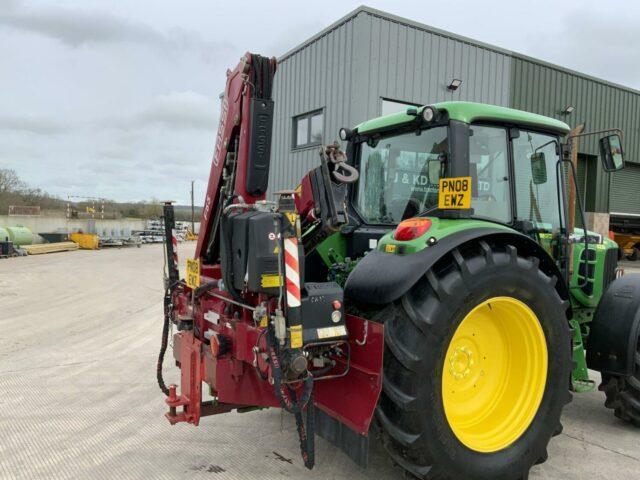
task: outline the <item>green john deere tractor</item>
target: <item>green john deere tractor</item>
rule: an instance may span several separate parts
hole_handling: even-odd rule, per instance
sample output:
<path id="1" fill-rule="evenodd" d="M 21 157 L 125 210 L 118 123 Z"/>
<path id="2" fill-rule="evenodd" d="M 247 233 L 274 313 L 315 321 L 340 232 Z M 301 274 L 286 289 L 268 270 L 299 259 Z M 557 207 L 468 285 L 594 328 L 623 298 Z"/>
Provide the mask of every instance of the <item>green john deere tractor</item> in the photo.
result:
<path id="1" fill-rule="evenodd" d="M 640 276 L 618 276 L 616 243 L 596 233 L 574 228 L 569 215 L 569 180 L 576 177 L 571 152 L 575 137 L 568 137 L 570 128 L 561 121 L 513 109 L 463 102 L 446 102 L 377 118 L 340 132 L 341 139 L 348 142 L 347 161 L 359 170 L 360 179 L 350 186 L 346 204 L 349 223 L 317 245 L 307 245 L 306 280 L 334 280 L 344 285 L 348 309 L 362 317 L 385 323 L 384 385 L 376 415 L 385 447 L 398 464 L 423 479 L 525 479 L 532 465 L 545 461 L 550 438 L 561 431 L 561 411 L 575 393 L 594 388 L 587 368 L 601 372 L 607 407 L 614 409 L 617 416 L 640 427 Z M 624 167 L 620 135 L 612 130 L 599 139 L 603 168 L 609 172 Z M 580 197 L 577 209 L 585 225 Z"/>

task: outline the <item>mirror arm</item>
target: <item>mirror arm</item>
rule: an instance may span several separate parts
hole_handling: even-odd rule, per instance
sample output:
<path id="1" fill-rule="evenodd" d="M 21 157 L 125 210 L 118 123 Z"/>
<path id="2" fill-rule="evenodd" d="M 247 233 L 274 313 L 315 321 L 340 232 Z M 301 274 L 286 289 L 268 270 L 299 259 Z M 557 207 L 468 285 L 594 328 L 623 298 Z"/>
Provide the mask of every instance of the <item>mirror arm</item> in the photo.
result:
<path id="1" fill-rule="evenodd" d="M 558 152 L 559 146 L 558 141 L 555 139 L 553 139 L 548 142 L 536 148 L 533 153 L 535 154 L 536 153 L 541 149 L 553 143 L 555 143 L 556 147 L 556 154 L 559 154 L 559 150 Z"/>
<path id="2" fill-rule="evenodd" d="M 560 158 L 556 164 L 556 172 L 558 184 L 562 185 L 562 197 L 566 199 L 567 197 L 563 180 L 564 175 L 561 166 L 564 163 L 568 164 L 573 182 L 577 187 L 577 175 L 575 165 L 569 159 Z M 585 254 L 584 263 L 586 271 L 588 264 L 588 257 L 587 252 L 589 248 L 588 243 L 588 237 L 586 224 L 583 205 L 579 190 L 576 187 L 576 201 L 581 216 L 583 234 L 585 250 Z M 565 237 L 564 242 L 565 246 L 565 250 L 564 254 L 567 261 L 565 272 L 565 281 L 569 286 L 570 278 L 569 272 L 572 267 L 569 263 L 571 259 L 570 250 L 570 237 L 573 232 L 569 232 L 565 225 Z M 583 281 L 578 281 L 576 285 L 570 287 L 570 289 L 582 289 L 588 282 L 586 274 Z M 567 226 L 569 225 L 569 219 L 565 218 Z M 566 203 L 562 202 L 565 206 L 564 211 L 567 212 Z M 558 194 L 560 197 L 560 189 L 558 189 Z"/>
<path id="3" fill-rule="evenodd" d="M 560 230 L 561 236 L 564 231 L 564 238 L 561 238 L 563 248 L 562 254 L 563 279 L 568 286 L 569 284 L 569 272 L 571 267 L 569 264 L 570 253 L 569 255 L 569 243 L 567 202 L 564 200 L 567 198 L 566 187 L 563 178 L 562 165 L 564 161 L 561 157 L 556 161 L 556 187 L 558 199 L 558 203 Z"/>
<path id="4" fill-rule="evenodd" d="M 567 142 L 572 139 L 575 138 L 606 133 L 612 132 L 617 133 L 622 141 L 624 138 L 624 131 L 618 128 L 609 128 L 611 129 L 607 129 L 590 132 L 583 133 L 571 135 L 566 138 Z"/>

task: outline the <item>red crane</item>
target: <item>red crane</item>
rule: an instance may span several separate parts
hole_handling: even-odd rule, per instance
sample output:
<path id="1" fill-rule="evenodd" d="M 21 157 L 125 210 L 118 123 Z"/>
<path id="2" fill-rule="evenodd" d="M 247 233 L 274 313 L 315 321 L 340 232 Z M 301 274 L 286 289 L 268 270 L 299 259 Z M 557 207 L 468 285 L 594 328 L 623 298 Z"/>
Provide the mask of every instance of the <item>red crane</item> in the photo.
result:
<path id="1" fill-rule="evenodd" d="M 271 97 L 276 60 L 247 53 L 233 70 L 228 71 L 215 147 L 194 260 L 189 261 L 187 279 L 180 281 L 172 238 L 173 206 L 165 205 L 168 265 L 163 341 L 158 363 L 158 381 L 169 407 L 167 418 L 173 424 L 184 421 L 198 426 L 201 416 L 266 407 L 281 407 L 295 415 L 305 466 L 314 466 L 313 437 L 316 432 L 346 450 L 360 463 L 366 463 L 369 425 L 381 390 L 383 327 L 344 312 L 342 288 L 334 282 L 304 282 L 304 254 L 346 221 L 345 202 L 346 184 L 357 179 L 357 171 L 344 163 L 345 157 L 336 144 L 321 150 L 320 166 L 308 173 L 295 193 L 282 192 L 277 202 L 266 201 L 274 104 Z M 181 371 L 180 386 L 165 384 L 161 373 L 171 322 L 179 330 L 173 337 L 173 356 Z M 208 385 L 212 400 L 203 401 L 202 384 Z"/>

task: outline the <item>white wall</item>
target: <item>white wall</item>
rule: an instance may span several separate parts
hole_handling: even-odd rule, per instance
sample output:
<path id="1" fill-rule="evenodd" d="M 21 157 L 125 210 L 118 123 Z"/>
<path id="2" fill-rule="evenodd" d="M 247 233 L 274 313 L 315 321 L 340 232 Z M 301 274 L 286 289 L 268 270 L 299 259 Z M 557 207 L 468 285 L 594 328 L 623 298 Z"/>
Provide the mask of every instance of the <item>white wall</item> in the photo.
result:
<path id="1" fill-rule="evenodd" d="M 34 243 L 41 243 L 44 241 L 37 233 L 72 233 L 81 230 L 85 232 L 91 232 L 89 224 L 91 220 L 85 219 L 67 219 L 63 217 L 29 216 L 14 216 L 0 215 L 0 227 L 20 226 L 24 226 L 30 229 L 34 234 Z M 126 219 L 108 220 L 95 219 L 95 233 L 101 234 L 106 229 L 109 233 L 113 230 L 121 231 L 124 230 L 140 230 L 145 228 L 146 220 L 138 219 L 124 218 Z"/>

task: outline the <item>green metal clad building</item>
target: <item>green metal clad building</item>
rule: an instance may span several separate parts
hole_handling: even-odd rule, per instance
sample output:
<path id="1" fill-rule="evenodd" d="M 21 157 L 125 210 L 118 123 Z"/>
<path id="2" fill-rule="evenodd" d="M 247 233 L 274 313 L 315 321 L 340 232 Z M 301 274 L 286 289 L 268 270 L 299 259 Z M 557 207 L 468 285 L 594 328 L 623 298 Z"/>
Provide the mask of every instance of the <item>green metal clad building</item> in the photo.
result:
<path id="1" fill-rule="evenodd" d="M 369 118 L 405 109 L 407 105 L 421 105 L 451 100 L 477 101 L 525 110 L 560 119 L 573 127 L 584 122 L 587 131 L 616 127 L 625 131 L 624 145 L 628 168 L 614 175 L 603 172 L 597 158 L 597 142 L 582 140 L 579 146 L 579 189 L 585 199 L 588 227 L 601 232 L 608 231 L 610 214 L 640 219 L 640 92 L 558 66 L 367 7 L 360 7 L 279 58 L 279 66 L 274 86 L 275 114 L 270 192 L 290 187 L 318 163 L 317 146 L 336 140 L 339 127 L 355 125 Z M 448 87 L 455 78 L 463 82 L 455 91 Z"/>

